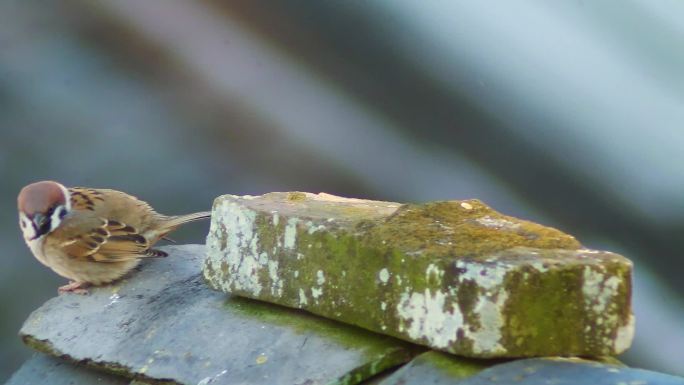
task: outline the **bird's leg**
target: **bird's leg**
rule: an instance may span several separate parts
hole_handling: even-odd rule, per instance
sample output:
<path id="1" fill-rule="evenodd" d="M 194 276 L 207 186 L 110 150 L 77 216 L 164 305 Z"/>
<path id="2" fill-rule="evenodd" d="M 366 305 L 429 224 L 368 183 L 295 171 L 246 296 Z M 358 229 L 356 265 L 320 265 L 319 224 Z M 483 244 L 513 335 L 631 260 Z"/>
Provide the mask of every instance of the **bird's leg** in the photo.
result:
<path id="1" fill-rule="evenodd" d="M 66 285 L 64 285 L 58 288 L 58 293 L 61 294 L 69 292 L 74 294 L 85 295 L 89 294 L 89 291 L 87 289 L 88 283 L 71 281 Z"/>

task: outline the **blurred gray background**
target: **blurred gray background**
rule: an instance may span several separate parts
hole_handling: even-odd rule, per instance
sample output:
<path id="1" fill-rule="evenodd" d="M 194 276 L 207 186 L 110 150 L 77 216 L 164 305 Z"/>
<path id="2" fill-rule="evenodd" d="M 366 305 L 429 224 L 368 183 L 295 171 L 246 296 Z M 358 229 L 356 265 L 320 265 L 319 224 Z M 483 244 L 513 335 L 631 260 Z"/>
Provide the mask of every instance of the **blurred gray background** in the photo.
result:
<path id="1" fill-rule="evenodd" d="M 119 188 L 149 201 L 162 213 L 177 214 L 208 209 L 214 197 L 223 193 L 246 194 L 296 190 L 399 201 L 480 198 L 501 212 L 552 225 L 575 235 L 587 246 L 621 252 L 635 261 L 635 309 L 638 327 L 634 346 L 622 359 L 635 366 L 684 375 L 684 267 L 684 3 L 677 1 L 520 1 L 489 6 L 477 1 L 438 0 L 312 1 L 36 1 L 0 0 L 0 193 L 2 257 L 6 264 L 0 271 L 0 381 L 4 380 L 30 353 L 15 336 L 23 320 L 66 282 L 37 262 L 24 245 L 17 226 L 15 196 L 23 185 L 41 179 L 56 179 L 67 185 Z M 173 236 L 181 243 L 203 243 L 207 223 L 190 226 Z"/>

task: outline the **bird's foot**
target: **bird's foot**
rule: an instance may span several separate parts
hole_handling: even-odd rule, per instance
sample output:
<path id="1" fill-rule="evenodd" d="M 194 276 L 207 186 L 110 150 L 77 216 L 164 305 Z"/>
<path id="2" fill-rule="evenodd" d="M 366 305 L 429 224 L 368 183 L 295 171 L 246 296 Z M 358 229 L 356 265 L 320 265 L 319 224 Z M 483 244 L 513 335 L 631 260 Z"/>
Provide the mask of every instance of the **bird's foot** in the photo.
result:
<path id="1" fill-rule="evenodd" d="M 87 295 L 90 293 L 86 287 L 89 285 L 87 283 L 81 282 L 70 281 L 67 285 L 64 285 L 58 288 L 58 294 L 68 293 L 72 293 L 82 295 Z"/>

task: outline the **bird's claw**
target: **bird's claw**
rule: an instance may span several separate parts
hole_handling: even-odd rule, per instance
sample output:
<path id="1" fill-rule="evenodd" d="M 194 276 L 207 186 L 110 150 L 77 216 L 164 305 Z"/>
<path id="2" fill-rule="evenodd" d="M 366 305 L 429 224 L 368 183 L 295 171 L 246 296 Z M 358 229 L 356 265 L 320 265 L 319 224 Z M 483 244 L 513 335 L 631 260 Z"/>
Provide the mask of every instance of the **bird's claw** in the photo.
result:
<path id="1" fill-rule="evenodd" d="M 58 294 L 71 293 L 81 295 L 88 295 L 89 291 L 87 289 L 88 284 L 81 282 L 70 281 L 67 285 L 64 285 L 58 288 Z"/>

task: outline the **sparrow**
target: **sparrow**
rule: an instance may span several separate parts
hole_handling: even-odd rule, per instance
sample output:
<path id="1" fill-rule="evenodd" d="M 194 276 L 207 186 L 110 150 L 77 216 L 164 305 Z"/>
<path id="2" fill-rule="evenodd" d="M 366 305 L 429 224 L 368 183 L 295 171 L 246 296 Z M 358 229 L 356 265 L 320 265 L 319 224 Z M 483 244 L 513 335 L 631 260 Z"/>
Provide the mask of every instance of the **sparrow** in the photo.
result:
<path id="1" fill-rule="evenodd" d="M 75 187 L 67 188 L 56 181 L 41 181 L 25 186 L 18 195 L 19 224 L 26 242 L 35 257 L 58 274 L 70 280 L 69 284 L 59 287 L 58 293 L 71 292 L 79 294 L 88 294 L 87 287 L 91 285 L 102 285 L 119 279 L 138 265 L 141 259 L 152 257 L 166 257 L 166 253 L 151 247 L 182 224 L 210 217 L 210 212 L 200 212 L 186 215 L 170 216 L 159 214 L 147 203 L 123 192 L 109 189 Z"/>

